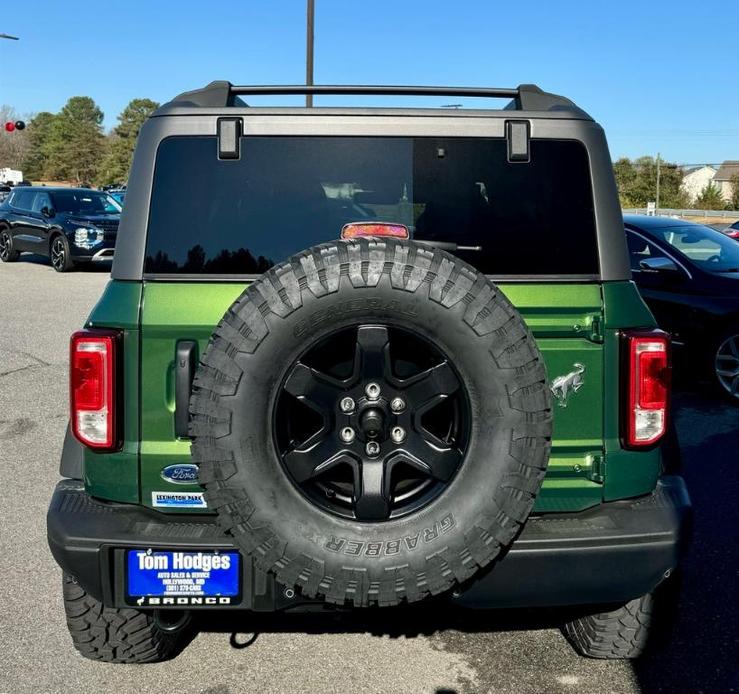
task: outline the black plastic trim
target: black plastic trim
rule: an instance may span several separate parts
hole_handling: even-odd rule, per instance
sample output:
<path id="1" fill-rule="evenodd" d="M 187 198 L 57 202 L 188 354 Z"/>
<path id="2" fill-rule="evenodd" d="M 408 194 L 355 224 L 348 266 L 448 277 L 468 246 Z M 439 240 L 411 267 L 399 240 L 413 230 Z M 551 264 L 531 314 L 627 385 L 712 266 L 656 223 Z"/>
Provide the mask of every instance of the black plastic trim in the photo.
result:
<path id="1" fill-rule="evenodd" d="M 428 95 L 451 96 L 463 96 L 493 98 L 518 98 L 520 94 L 519 88 L 459 87 L 430 86 L 414 85 L 403 86 L 398 85 L 230 85 L 229 90 L 231 94 L 244 95 L 287 95 L 294 94 L 301 95 L 305 94 L 352 95 L 394 95 L 419 96 Z M 528 87 L 538 89 L 533 84 Z"/>
<path id="2" fill-rule="evenodd" d="M 219 159 L 236 160 L 240 159 L 240 147 L 242 131 L 242 118 L 219 118 L 217 122 L 218 150 Z"/>
<path id="3" fill-rule="evenodd" d="M 453 597 L 454 602 L 470 608 L 510 607 L 548 607 L 592 604 L 623 603 L 650 592 L 676 569 L 691 537 L 692 507 L 684 480 L 679 476 L 663 476 L 652 494 L 634 499 L 605 503 L 577 514 L 548 514 L 530 519 L 508 553 L 489 571 Z"/>
<path id="4" fill-rule="evenodd" d="M 542 515 L 530 518 L 508 552 L 488 570 L 451 595 L 449 599 L 462 606 L 477 608 L 534 607 L 592 604 L 627 601 L 653 590 L 678 564 L 690 532 L 691 503 L 682 477 L 664 476 L 650 496 L 606 503 L 579 513 Z M 64 571 L 76 577 L 86 591 L 109 606 L 126 606 L 115 552 L 126 547 L 209 549 L 233 549 L 232 539 L 222 533 L 213 515 L 162 514 L 140 506 L 101 502 L 87 495 L 81 482 L 65 479 L 56 486 L 47 517 L 48 540 L 53 556 Z M 267 611 L 281 609 L 295 600 L 306 602 L 298 596 L 289 595 L 268 575 L 258 571 L 245 557 L 243 608 Z"/>
<path id="5" fill-rule="evenodd" d="M 216 274 L 168 273 L 143 273 L 143 281 L 174 282 L 205 282 L 209 283 L 218 282 L 253 282 L 263 276 L 258 274 Z M 540 275 L 487 275 L 493 282 L 534 282 L 583 283 L 599 282 L 603 280 L 599 275 L 591 274 L 555 275 L 544 274 Z"/>
<path id="6" fill-rule="evenodd" d="M 72 434 L 70 425 L 68 423 L 65 433 L 59 472 L 62 477 L 77 480 L 82 480 L 84 475 L 84 447 Z"/>
<path id="7" fill-rule="evenodd" d="M 507 156 L 508 163 L 528 163 L 530 160 L 530 123 L 526 120 L 508 120 L 506 124 Z"/>
<path id="8" fill-rule="evenodd" d="M 198 346 L 197 342 L 190 340 L 177 341 L 175 360 L 175 435 L 179 438 L 188 438 L 189 414 L 189 404 L 192 386 L 198 359 Z"/>

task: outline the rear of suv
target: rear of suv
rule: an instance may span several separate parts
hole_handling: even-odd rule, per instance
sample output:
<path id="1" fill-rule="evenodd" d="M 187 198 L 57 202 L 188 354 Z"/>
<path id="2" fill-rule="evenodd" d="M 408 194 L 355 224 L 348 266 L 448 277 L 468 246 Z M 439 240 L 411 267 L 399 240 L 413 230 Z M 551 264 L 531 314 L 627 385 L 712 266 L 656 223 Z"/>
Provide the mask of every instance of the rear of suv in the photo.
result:
<path id="1" fill-rule="evenodd" d="M 192 612 L 214 608 L 248 612 L 387 609 L 434 599 L 473 609 L 509 607 L 564 608 L 562 631 L 581 654 L 600 658 L 636 657 L 646 645 L 655 604 L 679 562 L 690 504 L 668 434 L 670 347 L 632 284 L 622 220 L 603 129 L 570 101 L 527 84 L 514 89 L 395 87 L 242 87 L 218 81 L 158 108 L 141 131 L 129 181 L 111 281 L 70 350 L 71 418 L 48 520 L 49 545 L 62 570 L 69 628 L 76 648 L 89 659 L 142 663 L 172 657 L 184 646 Z M 505 109 L 475 110 L 249 107 L 240 96 L 306 93 L 476 97 L 511 101 Z"/>

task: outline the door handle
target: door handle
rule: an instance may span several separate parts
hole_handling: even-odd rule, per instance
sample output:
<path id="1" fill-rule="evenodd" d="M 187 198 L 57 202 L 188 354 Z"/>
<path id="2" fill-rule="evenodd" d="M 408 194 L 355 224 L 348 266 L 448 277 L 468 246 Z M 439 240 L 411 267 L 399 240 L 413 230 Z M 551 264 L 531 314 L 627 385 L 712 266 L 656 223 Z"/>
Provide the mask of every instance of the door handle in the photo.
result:
<path id="1" fill-rule="evenodd" d="M 189 412 L 189 403 L 194 374 L 198 356 L 198 347 L 197 342 L 189 340 L 177 341 L 175 360 L 175 436 L 179 438 L 188 438 Z"/>

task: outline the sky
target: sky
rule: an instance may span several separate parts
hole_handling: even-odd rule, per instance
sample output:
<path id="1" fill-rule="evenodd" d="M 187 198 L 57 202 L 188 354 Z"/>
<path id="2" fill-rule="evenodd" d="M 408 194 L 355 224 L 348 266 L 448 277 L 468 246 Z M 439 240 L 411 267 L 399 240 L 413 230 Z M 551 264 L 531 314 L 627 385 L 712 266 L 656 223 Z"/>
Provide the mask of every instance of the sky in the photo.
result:
<path id="1" fill-rule="evenodd" d="M 529 82 L 571 98 L 604 125 L 613 158 L 660 154 L 664 159 L 684 164 L 712 163 L 739 157 L 739 0 L 610 0 L 530 0 L 523 2 L 491 0 L 315 0 L 315 84 L 415 84 L 507 87 Z M 0 10 L 0 32 L 20 36 L 20 41 L 0 40 L 0 104 L 9 104 L 22 114 L 59 110 L 70 96 L 91 95 L 105 113 L 105 129 L 115 126 L 117 115 L 131 98 L 148 97 L 160 102 L 219 78 L 242 84 L 280 84 L 305 82 L 305 0 L 199 0 L 106 0 L 6 0 Z M 450 102 L 450 98 L 362 99 L 363 104 L 436 106 Z M 316 105 L 338 103 L 335 97 L 317 98 Z M 454 98 L 452 102 L 470 106 L 472 101 Z"/>

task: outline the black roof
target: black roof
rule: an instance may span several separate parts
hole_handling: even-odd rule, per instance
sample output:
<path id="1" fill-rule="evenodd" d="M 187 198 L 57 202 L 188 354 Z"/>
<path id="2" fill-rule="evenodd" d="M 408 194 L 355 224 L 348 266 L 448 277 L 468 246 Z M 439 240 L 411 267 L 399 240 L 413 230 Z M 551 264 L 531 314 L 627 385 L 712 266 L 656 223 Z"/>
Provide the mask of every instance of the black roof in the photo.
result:
<path id="1" fill-rule="evenodd" d="M 627 214 L 623 216 L 625 224 L 640 228 L 646 230 L 663 228 L 681 226 L 688 226 L 697 225 L 697 223 L 682 219 L 664 216 L 652 216 L 636 214 Z"/>
<path id="2" fill-rule="evenodd" d="M 71 191 L 83 193 L 98 192 L 105 192 L 93 188 L 79 187 L 53 186 L 13 186 L 12 191 L 27 190 L 50 192 L 58 192 Z"/>

